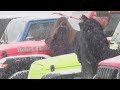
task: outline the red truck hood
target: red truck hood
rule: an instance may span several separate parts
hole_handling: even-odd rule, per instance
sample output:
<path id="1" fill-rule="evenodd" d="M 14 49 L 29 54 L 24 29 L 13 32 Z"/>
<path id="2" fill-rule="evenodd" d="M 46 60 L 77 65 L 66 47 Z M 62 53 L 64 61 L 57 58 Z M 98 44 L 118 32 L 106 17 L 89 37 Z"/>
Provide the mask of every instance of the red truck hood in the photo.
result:
<path id="1" fill-rule="evenodd" d="M 36 54 L 45 54 L 50 55 L 51 53 L 45 42 L 45 40 L 40 40 L 42 41 L 29 41 L 19 42 L 12 44 L 6 44 L 0 45 L 0 57 L 1 59 L 2 51 L 6 51 L 8 57 L 9 56 L 23 55 Z"/>
<path id="2" fill-rule="evenodd" d="M 109 59 L 107 59 L 105 60 L 100 62 L 99 65 L 108 66 L 116 67 L 120 68 L 120 55 Z"/>

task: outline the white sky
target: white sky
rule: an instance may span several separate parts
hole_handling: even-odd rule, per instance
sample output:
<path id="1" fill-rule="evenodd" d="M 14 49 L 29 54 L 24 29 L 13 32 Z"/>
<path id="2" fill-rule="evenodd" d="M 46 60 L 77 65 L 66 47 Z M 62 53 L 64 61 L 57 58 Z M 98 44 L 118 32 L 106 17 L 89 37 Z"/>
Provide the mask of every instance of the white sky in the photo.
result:
<path id="1" fill-rule="evenodd" d="M 0 11 L 0 18 L 7 17 L 15 17 L 28 16 L 46 16 L 50 15 L 55 12 L 59 12 L 67 15 L 71 15 L 75 13 L 76 13 L 75 17 L 77 15 L 78 16 L 85 11 L 79 11 L 81 12 L 75 11 Z"/>
<path id="2" fill-rule="evenodd" d="M 61 12 L 65 14 L 69 15 L 74 11 L 0 11 L 0 17 L 12 17 L 17 16 L 15 17 L 20 16 L 35 16 L 39 15 L 40 16 L 44 15 L 44 16 L 52 14 L 54 12 Z"/>

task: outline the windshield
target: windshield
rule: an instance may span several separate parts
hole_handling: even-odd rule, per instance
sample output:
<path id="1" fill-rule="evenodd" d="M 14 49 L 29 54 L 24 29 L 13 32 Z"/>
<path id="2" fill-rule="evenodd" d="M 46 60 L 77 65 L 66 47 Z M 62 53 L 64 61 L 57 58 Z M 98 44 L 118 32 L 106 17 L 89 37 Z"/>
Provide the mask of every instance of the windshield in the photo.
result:
<path id="1" fill-rule="evenodd" d="M 49 36 L 48 35 L 52 29 L 54 24 L 54 22 L 49 22 L 45 23 L 35 23 L 30 26 L 28 34 L 26 38 L 26 40 L 28 40 L 32 38 L 32 40 L 36 40 L 36 41 L 40 40 L 45 39 Z"/>
<path id="2" fill-rule="evenodd" d="M 119 42 L 120 42 L 120 22 L 119 22 L 117 27 L 112 37 L 112 41 Z"/>
<path id="3" fill-rule="evenodd" d="M 24 23 L 26 22 L 16 21 L 18 20 L 12 20 L 8 25 L 5 31 L 4 32 L 3 36 L 2 36 L 1 40 L 8 43 L 12 43 L 17 41 L 19 36 L 21 33 L 25 25 Z"/>

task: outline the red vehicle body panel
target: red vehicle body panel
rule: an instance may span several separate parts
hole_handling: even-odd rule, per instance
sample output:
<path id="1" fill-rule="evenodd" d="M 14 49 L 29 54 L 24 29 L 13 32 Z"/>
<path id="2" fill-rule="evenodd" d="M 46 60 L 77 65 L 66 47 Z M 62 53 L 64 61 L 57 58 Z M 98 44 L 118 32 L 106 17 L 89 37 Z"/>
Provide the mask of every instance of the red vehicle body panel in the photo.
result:
<path id="1" fill-rule="evenodd" d="M 106 66 L 108 66 L 120 68 L 120 55 L 109 59 L 107 59 L 105 60 L 100 62 L 99 65 Z"/>
<path id="2" fill-rule="evenodd" d="M 12 44 L 6 44 L 0 45 L 0 60 L 2 57 L 2 52 L 5 51 L 6 51 L 7 55 L 7 57 L 10 56 L 25 55 L 36 54 L 40 54 L 51 55 L 52 54 L 51 51 L 47 46 L 45 42 L 45 40 L 40 40 L 42 41 L 29 41 L 19 42 Z"/>

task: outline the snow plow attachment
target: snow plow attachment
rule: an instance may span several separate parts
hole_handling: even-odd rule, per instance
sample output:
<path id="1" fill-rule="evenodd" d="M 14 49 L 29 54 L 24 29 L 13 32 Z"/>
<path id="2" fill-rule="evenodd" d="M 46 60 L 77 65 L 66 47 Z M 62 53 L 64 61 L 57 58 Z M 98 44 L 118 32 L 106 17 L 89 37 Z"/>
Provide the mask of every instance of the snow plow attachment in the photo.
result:
<path id="1" fill-rule="evenodd" d="M 69 54 L 63 55 L 62 55 L 54 57 L 49 57 L 51 58 L 44 59 L 41 61 L 37 61 L 33 62 L 30 68 L 28 76 L 28 79 L 42 79 L 43 76 L 55 71 L 69 70 L 73 69 L 77 69 L 81 70 L 81 65 L 78 60 L 77 57 L 78 56 L 74 53 Z"/>

